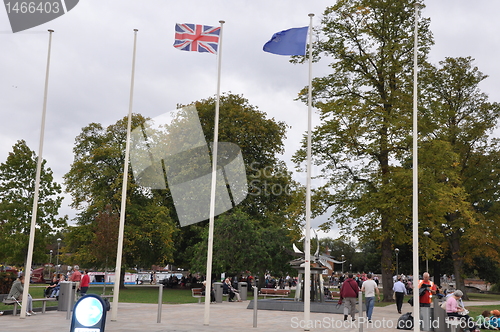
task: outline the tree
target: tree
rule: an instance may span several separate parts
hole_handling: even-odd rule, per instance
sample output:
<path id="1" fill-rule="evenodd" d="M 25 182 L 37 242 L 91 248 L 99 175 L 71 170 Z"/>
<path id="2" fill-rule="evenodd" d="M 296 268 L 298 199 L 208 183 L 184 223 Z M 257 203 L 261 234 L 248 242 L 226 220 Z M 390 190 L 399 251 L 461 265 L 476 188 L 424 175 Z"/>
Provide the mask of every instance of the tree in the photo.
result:
<path id="1" fill-rule="evenodd" d="M 422 133 L 422 160 L 421 167 L 423 191 L 422 197 L 422 223 L 430 232 L 432 241 L 430 247 L 431 252 L 438 253 L 443 250 L 448 250 L 453 260 L 457 288 L 464 289 L 465 284 L 463 279 L 465 263 L 473 263 L 474 257 L 481 256 L 496 260 L 500 259 L 498 252 L 500 241 L 498 234 L 500 217 L 497 200 L 500 187 L 497 181 L 492 178 L 492 174 L 498 172 L 500 165 L 498 157 L 500 149 L 498 145 L 488 140 L 488 133 L 496 127 L 500 114 L 500 104 L 488 102 L 488 96 L 480 91 L 479 84 L 487 77 L 473 65 L 473 58 L 447 58 L 439 63 L 439 67 L 429 65 L 423 73 L 423 98 L 424 103 Z"/>
<path id="2" fill-rule="evenodd" d="M 332 57 L 332 74 L 313 80 L 313 104 L 319 111 L 321 124 L 315 128 L 312 139 L 312 151 L 314 163 L 322 167 L 322 176 L 327 183 L 317 190 L 313 198 L 318 204 L 315 213 L 320 214 L 331 208 L 331 218 L 321 227 L 328 229 L 336 222 L 344 233 L 357 236 L 361 242 L 374 241 L 380 242 L 382 279 L 384 292 L 384 300 L 390 300 L 392 295 L 393 249 L 394 238 L 405 235 L 405 228 L 400 222 L 400 210 L 389 201 L 404 200 L 405 196 L 394 190 L 399 166 L 398 158 L 410 148 L 411 118 L 414 11 L 414 1 L 356 0 L 341 0 L 325 10 L 320 29 L 324 38 L 313 45 L 316 56 Z M 419 22 L 419 44 L 418 55 L 420 64 L 425 61 L 432 38 L 428 28 L 430 20 L 422 18 Z M 294 160 L 299 163 L 304 161 L 305 153 L 303 149 L 296 153 Z M 305 91 L 301 93 L 305 100 Z"/>
<path id="3" fill-rule="evenodd" d="M 72 207 L 82 210 L 77 217 L 77 226 L 71 228 L 66 240 L 67 251 L 71 250 L 75 259 L 80 259 L 79 265 L 96 266 L 103 266 L 104 261 L 95 255 L 95 242 L 106 232 L 100 225 L 104 222 L 110 222 L 119 218 L 120 209 L 127 122 L 127 118 L 123 118 L 115 124 L 105 128 L 96 123 L 88 125 L 77 138 L 74 150 L 75 158 L 70 170 L 65 176 L 66 189 L 73 197 Z M 173 236 L 176 231 L 175 220 L 170 205 L 164 203 L 169 199 L 164 191 L 156 193 L 136 185 L 130 169 L 128 179 L 123 261 L 125 266 L 147 266 L 165 264 L 173 259 L 174 247 Z M 134 128 L 147 120 L 140 115 L 133 115 L 132 121 Z M 110 253 L 110 258 L 117 255 Z"/>
<path id="4" fill-rule="evenodd" d="M 246 169 L 248 188 L 248 196 L 238 205 L 238 209 L 262 228 L 276 227 L 292 239 L 299 240 L 301 231 L 300 227 L 303 220 L 303 201 L 304 197 L 302 189 L 293 179 L 284 162 L 278 159 L 278 154 L 283 153 L 285 135 L 287 126 L 283 123 L 271 118 L 267 118 L 265 113 L 261 111 L 242 96 L 228 93 L 221 96 L 220 103 L 219 142 L 228 142 L 236 144 L 241 150 Z M 183 227 L 178 235 L 177 242 L 179 248 L 176 263 L 188 269 L 193 256 L 198 255 L 193 250 L 195 244 L 206 239 L 203 234 L 207 225 L 207 221 L 197 224 Z M 214 120 L 216 99 L 212 97 L 194 103 L 198 112 L 206 142 L 213 142 Z M 271 265 L 266 269 L 274 269 Z M 231 262 L 230 257 L 227 258 Z"/>
<path id="5" fill-rule="evenodd" d="M 283 276 L 291 271 L 289 263 L 293 258 L 286 249 L 290 244 L 289 232 L 271 223 L 264 225 L 258 220 L 254 220 L 239 208 L 235 208 L 234 211 L 227 212 L 217 218 L 214 227 L 213 265 L 212 270 L 214 274 L 227 273 L 231 275 L 238 275 L 242 272 L 249 271 L 253 274 L 261 276 L 260 280 L 263 282 L 265 273 L 270 273 L 277 276 Z M 202 272 L 206 271 L 208 232 L 206 227 L 202 236 L 202 240 L 195 245 L 191 263 L 192 270 Z"/>
<path id="6" fill-rule="evenodd" d="M 250 193 L 239 206 L 252 220 L 259 222 L 260 227 L 274 226 L 288 236 L 298 234 L 298 222 L 302 216 L 298 212 L 295 193 L 298 186 L 292 179 L 283 162 L 278 160 L 277 154 L 282 152 L 286 124 L 268 118 L 241 96 L 229 94 L 221 96 L 219 141 L 235 143 L 240 147 L 246 166 Z M 96 258 L 90 255 L 98 226 L 97 219 L 105 210 L 107 206 L 111 206 L 111 215 L 119 214 L 126 131 L 126 118 L 107 128 L 95 123 L 86 126 L 76 140 L 75 159 L 70 171 L 65 177 L 68 190 L 73 196 L 73 206 L 83 211 L 77 216 L 78 224 L 68 236 L 67 243 L 71 251 L 89 264 L 97 264 Z M 188 269 L 194 253 L 193 249 L 198 242 L 204 240 L 203 235 L 208 221 L 180 228 L 170 189 L 152 189 L 140 186 L 131 175 L 128 182 L 124 258 L 128 266 L 169 263 Z M 209 98 L 195 103 L 206 142 L 213 141 L 215 98 Z M 163 144 L 161 131 L 173 132 L 182 130 L 183 114 L 181 110 L 174 120 L 153 133 L 150 144 Z M 132 121 L 132 128 L 138 127 L 148 119 L 134 114 Z M 183 165 L 178 171 L 189 175 L 195 170 Z M 183 144 L 182 139 L 171 144 Z"/>
<path id="7" fill-rule="evenodd" d="M 31 151 L 24 140 L 19 140 L 13 147 L 5 163 L 0 164 L 0 261 L 23 265 L 26 258 L 31 224 L 37 163 L 37 157 L 34 151 Z M 37 212 L 35 242 L 33 256 L 33 262 L 47 262 L 46 246 L 51 244 L 47 242 L 48 237 L 67 225 L 67 216 L 59 217 L 58 212 L 62 201 L 61 186 L 54 181 L 52 170 L 46 167 L 46 161 L 43 159 L 40 180 L 40 186 L 38 208 Z"/>

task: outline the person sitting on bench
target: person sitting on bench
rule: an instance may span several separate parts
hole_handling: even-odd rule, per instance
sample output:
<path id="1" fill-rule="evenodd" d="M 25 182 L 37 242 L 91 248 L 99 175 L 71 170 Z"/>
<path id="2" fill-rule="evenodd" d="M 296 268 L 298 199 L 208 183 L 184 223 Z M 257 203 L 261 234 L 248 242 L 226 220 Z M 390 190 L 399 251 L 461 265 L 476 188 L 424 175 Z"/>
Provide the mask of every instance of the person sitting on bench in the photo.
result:
<path id="1" fill-rule="evenodd" d="M 53 290 L 58 284 L 57 276 L 55 274 L 52 280 L 49 285 L 50 286 L 47 286 L 44 292 L 44 296 L 48 298 L 49 298 Z"/>
<path id="2" fill-rule="evenodd" d="M 8 299 L 11 299 L 17 301 L 21 301 L 24 290 L 24 275 L 20 275 L 18 279 L 14 282 L 10 291 L 8 295 Z M 28 294 L 28 299 L 26 304 L 26 314 L 27 316 L 36 315 L 33 311 L 32 300 L 32 298 L 30 294 Z"/>

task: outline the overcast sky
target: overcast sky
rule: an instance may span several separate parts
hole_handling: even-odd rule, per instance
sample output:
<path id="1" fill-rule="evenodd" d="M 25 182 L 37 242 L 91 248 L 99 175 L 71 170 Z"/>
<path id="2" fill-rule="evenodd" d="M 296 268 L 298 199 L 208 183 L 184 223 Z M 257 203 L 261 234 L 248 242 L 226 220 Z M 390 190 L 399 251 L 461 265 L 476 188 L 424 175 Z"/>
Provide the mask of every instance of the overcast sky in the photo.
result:
<path id="1" fill-rule="evenodd" d="M 323 11 L 336 1 L 302 0 L 213 0 L 208 2 L 196 0 L 179 2 L 160 0 L 81 0 L 77 6 L 62 17 L 26 31 L 13 34 L 5 10 L 0 9 L 0 109 L 2 113 L 0 136 L 0 162 L 4 162 L 16 141 L 24 139 L 32 150 L 38 151 L 49 33 L 47 29 L 56 30 L 53 35 L 46 125 L 43 156 L 54 173 L 56 181 L 62 184 L 62 176 L 69 171 L 73 158 L 72 150 L 75 137 L 92 121 L 108 126 L 128 114 L 133 38 L 133 29 L 138 29 L 135 90 L 133 112 L 152 118 L 175 108 L 177 104 L 188 104 L 214 95 L 216 91 L 217 58 L 213 55 L 179 51 L 173 47 L 175 23 L 188 23 L 218 25 L 220 20 L 225 20 L 223 34 L 221 91 L 241 94 L 270 117 L 293 126 L 287 133 L 285 159 L 291 167 L 290 157 L 298 149 L 302 135 L 307 130 L 307 106 L 294 100 L 300 89 L 307 85 L 307 66 L 289 64 L 288 58 L 263 52 L 262 47 L 275 32 L 293 27 L 308 26 L 310 12 L 315 14 L 313 25 L 318 25 Z M 422 16 L 431 18 L 431 27 L 435 40 L 430 59 L 434 64 L 446 57 L 472 56 L 481 71 L 490 76 L 480 87 L 495 101 L 500 101 L 500 94 L 497 87 L 500 82 L 498 18 L 500 3 L 484 0 L 428 0 Z M 313 76 L 322 76 L 328 73 L 325 61 L 313 67 Z M 60 212 L 73 218 L 74 212 L 68 206 L 70 200 L 66 199 Z M 296 178 L 305 184 L 305 176 L 297 173 Z M 314 228 L 327 217 L 313 221 Z"/>

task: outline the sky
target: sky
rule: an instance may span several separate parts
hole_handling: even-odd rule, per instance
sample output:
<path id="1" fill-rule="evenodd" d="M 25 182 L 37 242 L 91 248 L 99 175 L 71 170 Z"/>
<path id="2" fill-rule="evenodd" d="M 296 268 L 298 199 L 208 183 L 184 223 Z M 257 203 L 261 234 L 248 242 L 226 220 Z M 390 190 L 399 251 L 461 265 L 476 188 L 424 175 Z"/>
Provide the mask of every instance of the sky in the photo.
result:
<path id="1" fill-rule="evenodd" d="M 307 129 L 307 105 L 295 100 L 300 89 L 307 85 L 308 74 L 306 65 L 289 64 L 289 58 L 263 52 L 262 47 L 274 33 L 288 28 L 307 26 L 309 21 L 308 13 L 314 13 L 313 25 L 319 25 L 323 11 L 336 1 L 271 0 L 214 0 L 207 2 L 196 0 L 179 2 L 160 0 L 80 0 L 77 6 L 60 18 L 22 32 L 12 33 L 6 11 L 0 8 L 0 110 L 2 117 L 0 136 L 0 162 L 5 162 L 8 154 L 17 140 L 24 140 L 38 155 L 49 35 L 48 28 L 53 30 L 43 157 L 54 173 L 55 181 L 61 184 L 72 163 L 74 140 L 84 127 L 93 122 L 109 125 L 128 115 L 134 29 L 138 29 L 133 112 L 152 118 L 175 109 L 177 104 L 186 104 L 216 95 L 217 57 L 213 55 L 179 51 L 172 46 L 174 39 L 174 27 L 176 23 L 191 23 L 217 26 L 224 19 L 221 57 L 221 91 L 242 95 L 271 118 L 286 122 L 291 128 L 287 131 L 286 150 L 281 157 L 293 169 L 290 158 L 299 147 L 302 138 Z M 473 5 L 469 0 L 427 0 L 422 15 L 431 18 L 431 28 L 435 42 L 430 54 L 430 61 L 435 64 L 447 57 L 471 56 L 480 70 L 490 77 L 479 86 L 493 101 L 500 101 L 500 93 L 497 87 L 500 82 L 498 18 L 500 3 L 484 0 L 476 0 Z M 328 60 L 313 65 L 313 77 L 328 75 Z M 60 211 L 72 218 L 76 213 L 68 206 L 71 199 L 67 196 Z M 314 229 L 328 217 L 323 215 L 311 221 Z M 293 176 L 305 185 L 305 175 L 297 173 Z M 331 233 L 318 232 L 320 236 L 338 236 L 334 229 Z M 313 126 L 319 125 L 318 116 L 313 117 Z"/>

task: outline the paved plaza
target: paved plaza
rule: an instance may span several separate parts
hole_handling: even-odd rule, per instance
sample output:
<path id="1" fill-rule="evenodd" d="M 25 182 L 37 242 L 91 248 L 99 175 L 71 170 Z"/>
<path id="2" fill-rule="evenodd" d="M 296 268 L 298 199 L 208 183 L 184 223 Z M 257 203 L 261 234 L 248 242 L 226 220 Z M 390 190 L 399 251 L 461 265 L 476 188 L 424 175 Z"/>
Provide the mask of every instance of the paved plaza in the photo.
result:
<path id="1" fill-rule="evenodd" d="M 207 327 L 203 325 L 204 317 L 204 304 L 195 303 L 174 305 L 165 303 L 162 307 L 161 323 L 157 323 L 158 304 L 120 303 L 118 313 L 117 321 L 111 322 L 108 314 L 105 331 L 135 332 L 142 331 L 154 332 L 225 331 L 304 331 L 304 316 L 302 312 L 258 310 L 257 328 L 253 328 L 253 310 L 247 309 L 248 301 L 231 303 L 227 302 L 210 305 L 210 323 Z M 69 331 L 71 321 L 66 319 L 66 312 L 58 311 L 48 311 L 44 314 L 40 314 L 22 319 L 18 316 L 6 315 L 0 316 L 0 322 L 1 330 L 7 332 L 42 332 Z M 396 331 L 396 323 L 399 316 L 394 304 L 384 307 L 375 307 L 372 319 L 374 324 L 364 324 L 363 332 L 378 331 L 376 332 Z M 311 313 L 312 331 L 322 331 L 333 330 L 351 332 L 360 332 L 357 322 L 351 325 L 344 326 L 343 316 L 339 314 Z M 403 312 L 412 311 L 412 307 L 404 303 Z M 491 302 L 487 304 L 500 304 L 500 302 Z M 475 306 L 483 303 L 474 302 Z"/>

